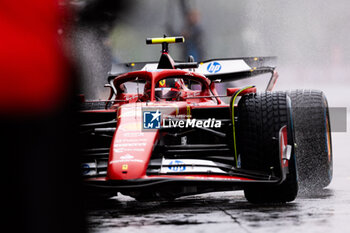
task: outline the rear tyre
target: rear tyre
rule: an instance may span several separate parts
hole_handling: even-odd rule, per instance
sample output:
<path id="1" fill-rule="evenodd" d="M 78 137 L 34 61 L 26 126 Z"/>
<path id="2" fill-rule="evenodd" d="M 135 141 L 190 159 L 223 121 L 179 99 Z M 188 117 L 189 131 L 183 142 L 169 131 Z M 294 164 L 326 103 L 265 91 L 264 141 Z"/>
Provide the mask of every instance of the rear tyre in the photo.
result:
<path id="1" fill-rule="evenodd" d="M 292 101 L 293 117 L 295 132 L 296 151 L 299 183 L 302 191 L 312 191 L 321 189 L 327 186 L 332 181 L 333 166 L 331 132 L 327 99 L 322 91 L 314 90 L 295 90 L 288 93 Z"/>
<path id="2" fill-rule="evenodd" d="M 280 177 L 279 150 L 279 130 L 286 125 L 288 129 L 288 144 L 293 146 L 293 133 L 290 109 L 290 98 L 283 92 L 267 92 L 258 94 L 250 94 L 242 97 L 238 105 L 238 145 L 241 161 L 241 168 L 249 170 L 255 170 L 270 173 Z M 286 179 L 281 185 L 268 187 L 266 186 L 256 186 L 253 188 L 244 188 L 245 198 L 250 202 L 255 203 L 282 203 L 292 201 L 296 198 L 298 190 L 297 178 L 294 151 L 293 149 L 291 159 L 289 162 L 289 173 Z"/>

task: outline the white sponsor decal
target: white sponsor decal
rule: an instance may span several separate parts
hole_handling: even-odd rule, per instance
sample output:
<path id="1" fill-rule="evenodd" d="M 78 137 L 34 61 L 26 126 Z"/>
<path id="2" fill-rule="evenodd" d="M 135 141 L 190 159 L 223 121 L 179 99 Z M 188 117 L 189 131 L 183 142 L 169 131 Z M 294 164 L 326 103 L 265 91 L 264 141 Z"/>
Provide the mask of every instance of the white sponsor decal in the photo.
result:
<path id="1" fill-rule="evenodd" d="M 194 71 L 204 75 L 208 75 L 217 73 L 219 73 L 217 74 L 238 72 L 247 71 L 251 70 L 251 68 L 244 60 L 240 59 L 238 60 L 216 60 L 211 62 L 207 62 L 199 65 L 199 67 Z"/>
<path id="2" fill-rule="evenodd" d="M 124 111 L 118 116 L 121 117 L 130 117 L 141 116 L 141 110 L 136 110 L 138 111 L 133 110 L 135 111 Z"/>
<path id="3" fill-rule="evenodd" d="M 146 143 L 116 143 L 118 144 L 114 144 L 114 148 L 119 147 L 141 147 L 146 146 Z"/>
<path id="4" fill-rule="evenodd" d="M 121 161 L 122 160 L 127 160 L 132 159 L 135 157 L 129 154 L 125 154 L 127 155 L 120 156 Z"/>
<path id="5" fill-rule="evenodd" d="M 142 163 L 145 161 L 141 159 L 136 159 L 135 157 L 130 154 L 126 154 L 121 156 L 120 157 L 119 159 L 110 161 L 110 164 L 117 163 L 126 163 L 131 162 Z"/>
<path id="6" fill-rule="evenodd" d="M 160 173 L 166 174 L 167 173 L 177 173 L 182 172 L 180 173 L 191 172 L 208 172 L 221 173 L 225 174 L 227 173 L 220 169 L 219 168 L 211 167 L 216 165 L 214 162 L 205 160 L 187 159 L 163 159 L 162 162 L 162 167 Z"/>
<path id="7" fill-rule="evenodd" d="M 110 164 L 117 163 L 128 163 L 133 162 L 138 163 L 142 163 L 145 161 L 141 159 L 128 159 L 126 160 L 114 160 L 110 161 L 109 165 Z"/>
<path id="8" fill-rule="evenodd" d="M 129 133 L 125 133 L 124 132 L 123 137 L 143 137 L 144 135 L 144 133 L 140 132 L 133 132 Z"/>
<path id="9" fill-rule="evenodd" d="M 114 151 L 116 153 L 132 152 L 144 152 L 144 148 L 114 148 L 113 152 Z"/>
<path id="10" fill-rule="evenodd" d="M 116 139 L 115 142 L 118 143 L 122 143 L 137 142 L 145 142 L 148 140 L 145 138 L 125 138 L 123 139 Z"/>

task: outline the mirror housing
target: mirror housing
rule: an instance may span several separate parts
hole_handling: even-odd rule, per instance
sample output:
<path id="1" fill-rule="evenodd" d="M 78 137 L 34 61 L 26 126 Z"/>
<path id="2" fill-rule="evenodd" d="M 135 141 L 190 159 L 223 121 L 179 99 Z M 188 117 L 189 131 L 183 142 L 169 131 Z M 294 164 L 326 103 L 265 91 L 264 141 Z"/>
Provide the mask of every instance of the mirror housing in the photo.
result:
<path id="1" fill-rule="evenodd" d="M 256 87 L 252 87 L 242 91 L 239 95 L 240 96 L 251 93 L 256 93 L 256 89 L 257 91 Z M 240 90 L 242 88 L 227 88 L 227 96 L 233 96 L 236 92 Z"/>

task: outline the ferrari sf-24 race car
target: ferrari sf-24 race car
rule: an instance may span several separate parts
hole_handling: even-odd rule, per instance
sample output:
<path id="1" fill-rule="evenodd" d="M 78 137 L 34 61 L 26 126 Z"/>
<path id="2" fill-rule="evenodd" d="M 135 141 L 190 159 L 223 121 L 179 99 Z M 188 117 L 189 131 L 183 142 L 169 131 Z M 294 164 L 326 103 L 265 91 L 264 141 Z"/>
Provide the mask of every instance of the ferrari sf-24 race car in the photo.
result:
<path id="1" fill-rule="evenodd" d="M 295 200 L 299 187 L 310 191 L 326 187 L 332 180 L 332 152 L 329 115 L 327 101 L 323 92 L 315 90 L 297 90 L 285 92 L 272 92 L 278 76 L 274 66 L 268 65 L 275 59 L 271 57 L 262 57 L 219 59 L 197 62 L 190 56 L 188 62 L 175 62 L 169 55 L 168 47 L 169 43 L 184 42 L 184 37 L 146 38 L 146 44 L 162 44 L 162 50 L 159 62 L 141 62 L 120 64 L 127 72 L 120 74 L 109 74 L 107 87 L 111 89 L 109 99 L 104 101 L 83 101 L 80 113 L 83 152 L 82 171 L 86 188 L 89 192 L 112 196 L 120 193 L 131 196 L 138 200 L 168 200 L 182 196 L 216 191 L 243 190 L 247 200 L 253 203 L 288 202 Z M 226 95 L 219 95 L 215 86 L 225 87 L 234 81 L 255 76 L 260 77 L 261 74 L 271 74 L 266 90 L 258 92 L 254 85 L 226 88 Z"/>

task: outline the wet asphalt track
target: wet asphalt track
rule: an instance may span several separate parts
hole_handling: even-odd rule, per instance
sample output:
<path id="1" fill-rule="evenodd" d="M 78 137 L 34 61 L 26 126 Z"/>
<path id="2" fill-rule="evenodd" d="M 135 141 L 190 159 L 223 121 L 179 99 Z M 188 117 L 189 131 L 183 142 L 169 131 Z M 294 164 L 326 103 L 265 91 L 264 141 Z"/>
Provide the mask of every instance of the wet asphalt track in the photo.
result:
<path id="1" fill-rule="evenodd" d="M 282 205 L 252 205 L 246 201 L 241 191 L 235 192 L 212 193 L 180 198 L 170 202 L 152 202 L 140 203 L 129 197 L 121 195 L 106 201 L 89 205 L 88 226 L 90 232 L 102 232 L 106 233 L 113 232 L 143 232 L 147 233 L 162 232 L 179 232 L 183 233 L 192 232 L 306 232 L 350 232 L 349 222 L 350 218 L 350 172 L 349 168 L 350 154 L 346 144 L 350 142 L 350 133 L 333 133 L 334 170 L 334 176 L 332 184 L 321 192 L 299 196 L 294 202 Z"/>

